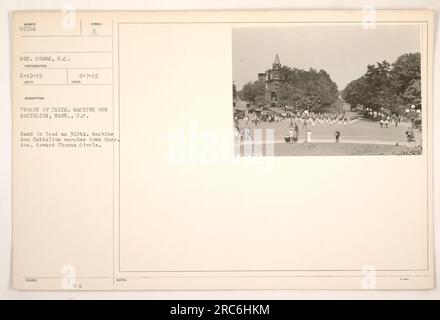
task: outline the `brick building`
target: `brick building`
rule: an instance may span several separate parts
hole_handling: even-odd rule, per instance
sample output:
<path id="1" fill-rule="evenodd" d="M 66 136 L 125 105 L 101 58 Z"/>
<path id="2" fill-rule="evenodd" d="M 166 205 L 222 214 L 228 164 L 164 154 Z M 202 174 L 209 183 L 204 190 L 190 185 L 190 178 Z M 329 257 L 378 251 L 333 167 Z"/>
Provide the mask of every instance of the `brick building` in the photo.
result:
<path id="1" fill-rule="evenodd" d="M 280 83 L 283 81 L 282 76 L 281 69 L 281 65 L 278 54 L 276 54 L 273 64 L 271 69 L 269 69 L 264 73 L 258 73 L 258 79 L 264 81 L 265 81 L 266 95 L 266 100 L 275 103 L 278 101 L 277 93 L 279 88 Z"/>

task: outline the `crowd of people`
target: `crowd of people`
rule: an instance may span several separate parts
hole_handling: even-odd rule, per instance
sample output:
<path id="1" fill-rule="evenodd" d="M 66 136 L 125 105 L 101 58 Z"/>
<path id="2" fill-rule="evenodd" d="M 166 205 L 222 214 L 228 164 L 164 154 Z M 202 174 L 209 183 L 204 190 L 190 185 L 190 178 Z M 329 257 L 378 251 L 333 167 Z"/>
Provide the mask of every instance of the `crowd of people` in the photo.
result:
<path id="1" fill-rule="evenodd" d="M 257 127 L 261 121 L 272 122 L 280 122 L 284 120 L 299 121 L 310 124 L 313 126 L 320 124 L 323 125 L 323 124 L 334 125 L 336 124 L 341 125 L 345 125 L 353 123 L 359 119 L 356 117 L 346 117 L 345 113 L 333 113 L 327 112 L 323 113 L 317 112 L 298 111 L 296 112 L 286 112 L 280 115 L 276 114 L 265 114 L 259 115 L 255 113 L 247 113 L 244 117 L 244 121 L 246 126 L 252 123 Z M 234 119 L 237 128 L 239 119 L 237 114 Z"/>
<path id="2" fill-rule="evenodd" d="M 388 128 L 388 126 L 392 124 L 393 125 L 396 127 L 401 123 L 402 119 L 400 116 L 394 115 L 385 115 L 381 117 L 379 121 L 379 124 L 381 128 Z"/>
<path id="3" fill-rule="evenodd" d="M 319 125 L 347 125 L 357 122 L 358 118 L 353 116 L 349 117 L 343 112 L 339 113 L 323 112 L 293 111 L 287 111 L 281 114 L 269 113 L 246 113 L 243 118 L 243 124 L 240 128 L 238 115 L 234 115 L 235 129 L 236 137 L 243 141 L 247 141 L 248 139 L 252 139 L 252 130 L 248 127 L 252 124 L 257 127 L 258 127 L 261 121 L 272 122 L 276 122 L 289 121 L 288 132 L 285 138 L 286 142 L 294 143 L 298 141 L 299 133 L 300 129 L 297 122 L 301 124 L 303 129 L 309 126 L 313 127 Z M 335 142 L 339 142 L 341 134 L 339 130 L 336 130 L 334 134 Z M 309 129 L 306 129 L 306 138 L 311 139 L 311 133 Z"/>
<path id="4" fill-rule="evenodd" d="M 253 140 L 251 127 L 255 128 L 259 126 L 261 122 L 288 122 L 287 131 L 285 137 L 285 142 L 293 143 L 299 141 L 300 131 L 304 131 L 304 138 L 305 142 L 311 141 L 312 127 L 325 125 L 328 126 L 335 126 L 333 133 L 334 141 L 339 142 L 341 138 L 341 126 L 349 125 L 358 122 L 361 116 L 351 112 L 319 112 L 294 110 L 286 108 L 283 113 L 279 112 L 266 111 L 258 112 L 245 112 L 239 116 L 234 113 L 235 133 L 236 137 L 242 141 Z M 386 130 L 390 126 L 398 126 L 402 121 L 402 117 L 397 115 L 378 114 L 373 120 L 382 128 Z M 415 141 L 413 130 L 409 127 L 406 133 L 406 139 L 409 143 Z"/>
<path id="5" fill-rule="evenodd" d="M 301 112 L 299 111 L 297 112 L 283 113 L 284 118 L 287 118 L 291 120 L 300 121 L 304 124 L 311 124 L 312 126 L 321 125 L 344 125 L 351 124 L 357 121 L 359 119 L 356 117 L 347 117 L 345 112 L 339 113 L 323 112 L 325 113 L 317 112 L 311 112 L 305 111 Z"/>

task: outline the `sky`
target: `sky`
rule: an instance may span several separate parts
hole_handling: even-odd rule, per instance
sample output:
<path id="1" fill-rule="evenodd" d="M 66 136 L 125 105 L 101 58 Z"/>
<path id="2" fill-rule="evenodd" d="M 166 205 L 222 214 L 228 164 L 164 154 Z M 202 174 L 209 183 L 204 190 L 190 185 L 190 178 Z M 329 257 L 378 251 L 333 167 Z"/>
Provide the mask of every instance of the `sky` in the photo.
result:
<path id="1" fill-rule="evenodd" d="M 299 26 L 287 26 L 236 28 L 232 30 L 233 79 L 240 90 L 245 83 L 257 80 L 257 74 L 271 68 L 277 52 L 282 65 L 308 70 L 311 67 L 318 70 L 325 69 L 341 91 L 349 82 L 365 74 L 368 64 L 374 64 L 379 61 L 386 60 L 392 64 L 403 53 L 420 52 L 420 27 L 412 25 L 384 25 L 378 26 L 374 29 L 364 29 L 359 25 L 303 25 Z"/>

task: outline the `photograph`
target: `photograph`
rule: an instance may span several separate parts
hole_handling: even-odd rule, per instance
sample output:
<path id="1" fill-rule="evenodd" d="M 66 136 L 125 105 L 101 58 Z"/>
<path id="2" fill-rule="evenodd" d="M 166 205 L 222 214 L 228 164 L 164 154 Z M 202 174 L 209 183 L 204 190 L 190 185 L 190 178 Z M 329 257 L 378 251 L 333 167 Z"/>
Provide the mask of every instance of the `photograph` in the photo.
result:
<path id="1" fill-rule="evenodd" d="M 400 24 L 383 24 L 368 28 L 361 24 L 344 24 L 329 24 L 236 28 L 232 30 L 233 75 L 233 115 L 235 156 L 321 156 L 348 155 L 420 155 L 422 151 L 422 123 L 420 26 Z"/>
<path id="2" fill-rule="evenodd" d="M 13 0 L 0 7 L 8 22 L 0 26 L 5 52 L 0 112 L 4 121 L 0 154 L 3 158 L 0 219 L 0 300 L 49 300 L 144 299 L 156 302 L 146 309 L 148 319 L 243 318 L 288 318 L 298 311 L 288 301 L 360 299 L 439 299 L 440 244 L 437 203 L 439 194 L 432 191 L 438 183 L 440 141 L 435 133 L 440 117 L 436 86 L 440 71 L 435 62 L 440 61 L 438 16 L 440 3 L 425 8 L 414 0 L 406 6 L 356 3 L 335 6 L 319 0 L 312 5 L 262 4 L 254 9 L 241 5 L 128 8 L 102 3 L 102 7 L 76 6 L 38 8 L 31 0 Z"/>

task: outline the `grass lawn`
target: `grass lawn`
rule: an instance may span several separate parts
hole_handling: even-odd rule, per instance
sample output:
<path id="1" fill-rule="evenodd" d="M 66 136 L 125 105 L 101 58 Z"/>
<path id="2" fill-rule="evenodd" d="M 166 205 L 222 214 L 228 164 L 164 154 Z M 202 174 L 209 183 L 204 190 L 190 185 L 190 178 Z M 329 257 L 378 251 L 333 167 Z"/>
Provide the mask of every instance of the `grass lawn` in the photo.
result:
<path id="1" fill-rule="evenodd" d="M 310 143 L 306 144 L 302 143 L 293 144 L 283 143 L 276 143 L 274 146 L 274 150 L 275 156 L 317 156 L 321 155 L 328 156 L 362 155 L 399 155 L 405 151 L 409 151 L 411 148 L 407 146 L 384 145 L 368 144 L 344 143 Z M 263 146 L 263 152 L 265 155 L 265 146 Z M 241 146 L 241 153 L 243 153 L 243 146 Z"/>

